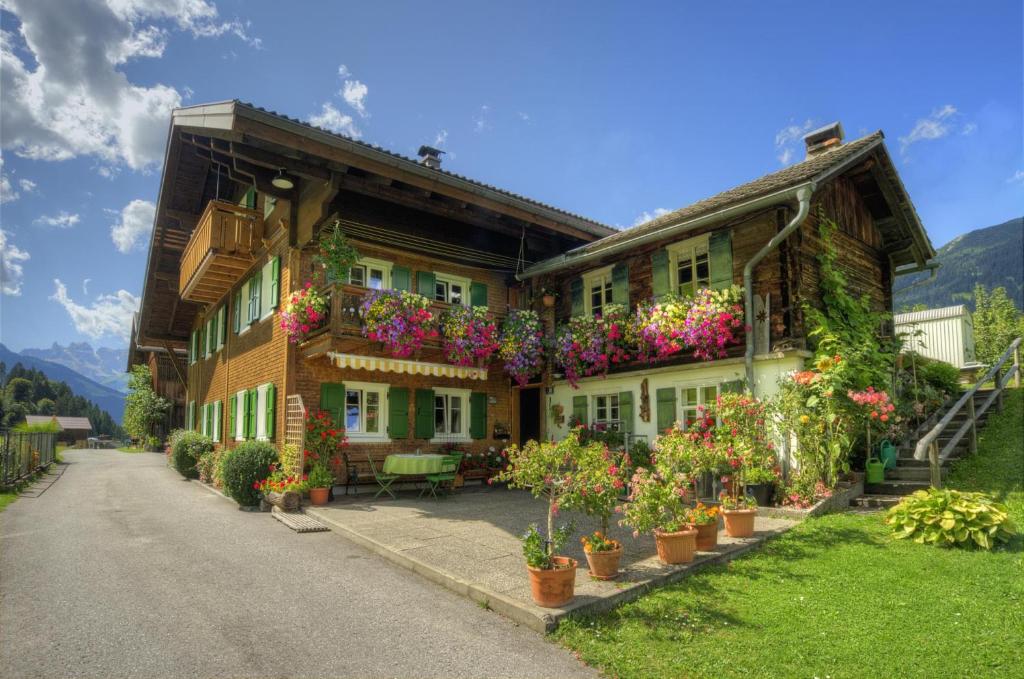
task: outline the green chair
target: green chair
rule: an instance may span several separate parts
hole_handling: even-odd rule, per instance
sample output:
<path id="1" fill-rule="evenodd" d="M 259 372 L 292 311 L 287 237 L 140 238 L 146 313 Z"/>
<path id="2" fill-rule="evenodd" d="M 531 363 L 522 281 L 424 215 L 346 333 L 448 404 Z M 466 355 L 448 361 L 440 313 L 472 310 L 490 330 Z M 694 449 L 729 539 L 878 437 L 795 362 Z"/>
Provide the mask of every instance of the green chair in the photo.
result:
<path id="1" fill-rule="evenodd" d="M 428 490 L 433 498 L 438 499 L 438 490 L 443 490 L 444 484 L 450 484 L 454 482 L 463 457 L 463 453 L 452 453 L 454 454 L 445 455 L 441 463 L 441 472 L 433 474 L 426 474 L 425 479 L 427 484 L 421 492 L 419 497 L 422 497 Z"/>
<path id="2" fill-rule="evenodd" d="M 375 499 L 380 495 L 385 492 L 394 499 L 396 496 L 390 487 L 400 476 L 396 474 L 388 474 L 378 470 L 371 455 L 368 452 L 367 457 L 371 472 L 375 480 L 379 484 L 380 488 L 374 496 Z"/>

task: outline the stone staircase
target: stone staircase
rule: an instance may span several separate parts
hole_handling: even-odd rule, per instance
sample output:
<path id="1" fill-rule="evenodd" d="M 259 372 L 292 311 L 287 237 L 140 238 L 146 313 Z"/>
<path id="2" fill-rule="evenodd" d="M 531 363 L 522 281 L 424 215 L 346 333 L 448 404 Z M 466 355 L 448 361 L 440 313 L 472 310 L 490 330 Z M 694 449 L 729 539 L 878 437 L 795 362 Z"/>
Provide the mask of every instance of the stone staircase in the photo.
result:
<path id="1" fill-rule="evenodd" d="M 919 439 L 927 434 L 952 406 L 951 401 L 930 417 L 899 446 L 896 469 L 886 470 L 884 482 L 865 485 L 865 493 L 851 501 L 851 506 L 862 508 L 885 508 L 895 505 L 904 496 L 930 486 L 930 469 L 928 460 L 917 460 L 913 457 L 915 447 Z M 937 439 L 940 450 L 949 442 L 969 417 L 967 409 L 962 408 Z M 942 463 L 942 473 L 944 477 L 951 461 L 969 453 L 969 436 L 965 436 L 956 446 L 952 455 Z M 973 396 L 977 408 L 991 395 L 991 390 L 979 390 Z M 977 417 L 978 432 L 982 430 L 992 408 Z"/>

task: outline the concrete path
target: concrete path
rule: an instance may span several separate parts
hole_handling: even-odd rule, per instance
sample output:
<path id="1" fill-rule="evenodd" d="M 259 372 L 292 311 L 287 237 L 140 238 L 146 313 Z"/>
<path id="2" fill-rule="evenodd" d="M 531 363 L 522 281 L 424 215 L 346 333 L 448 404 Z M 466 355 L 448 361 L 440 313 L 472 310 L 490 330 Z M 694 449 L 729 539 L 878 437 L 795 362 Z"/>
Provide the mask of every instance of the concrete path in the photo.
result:
<path id="1" fill-rule="evenodd" d="M 38 497 L 19 499 L 0 514 L 0 674 L 7 679 L 18 677 L 568 677 L 597 676 L 566 652 L 535 633 L 390 563 L 331 533 L 296 534 L 266 514 L 244 512 L 165 467 L 163 455 L 102 450 L 64 452 L 67 465 L 61 478 Z"/>

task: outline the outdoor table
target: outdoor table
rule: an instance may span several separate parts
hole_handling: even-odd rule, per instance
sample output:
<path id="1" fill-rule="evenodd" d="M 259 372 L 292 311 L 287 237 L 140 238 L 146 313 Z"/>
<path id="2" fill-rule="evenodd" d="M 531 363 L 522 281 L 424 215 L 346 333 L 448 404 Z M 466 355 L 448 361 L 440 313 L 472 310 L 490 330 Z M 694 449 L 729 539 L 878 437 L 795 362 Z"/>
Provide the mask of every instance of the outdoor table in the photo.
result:
<path id="1" fill-rule="evenodd" d="M 382 470 L 384 474 L 407 475 L 423 475 L 440 473 L 442 468 L 442 462 L 445 456 L 437 454 L 393 454 L 386 457 Z"/>

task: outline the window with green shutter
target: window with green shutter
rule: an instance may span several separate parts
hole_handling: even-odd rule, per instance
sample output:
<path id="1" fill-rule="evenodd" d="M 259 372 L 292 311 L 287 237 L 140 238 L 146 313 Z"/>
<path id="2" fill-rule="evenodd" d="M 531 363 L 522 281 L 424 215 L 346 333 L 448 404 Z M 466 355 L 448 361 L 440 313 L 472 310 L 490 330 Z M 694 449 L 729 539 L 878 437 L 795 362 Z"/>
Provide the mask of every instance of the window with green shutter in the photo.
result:
<path id="1" fill-rule="evenodd" d="M 269 309 L 277 309 L 279 305 L 280 291 L 280 256 L 275 256 L 271 261 L 269 303 L 270 301 Z"/>
<path id="2" fill-rule="evenodd" d="M 473 281 L 470 286 L 470 294 L 471 306 L 479 306 L 488 307 L 488 286 L 483 283 Z"/>
<path id="3" fill-rule="evenodd" d="M 665 295 L 671 290 L 669 258 L 667 250 L 662 249 L 656 251 L 651 254 L 652 288 L 653 297 L 657 298 Z"/>
<path id="4" fill-rule="evenodd" d="M 195 411 L 195 401 L 189 401 L 186 407 L 186 420 L 185 425 L 186 429 L 191 430 L 195 429 L 194 417 Z"/>
<path id="5" fill-rule="evenodd" d="M 630 391 L 624 391 L 618 393 L 619 416 L 621 423 L 620 430 L 625 433 L 633 433 L 634 427 L 633 393 Z"/>
<path id="6" fill-rule="evenodd" d="M 190 335 L 189 350 L 189 365 L 196 363 L 197 331 L 193 330 Z"/>
<path id="7" fill-rule="evenodd" d="M 388 392 L 388 434 L 391 439 L 404 439 L 408 437 L 409 389 L 404 387 L 391 387 Z"/>
<path id="8" fill-rule="evenodd" d="M 203 359 L 206 357 L 206 334 L 205 330 L 206 326 L 204 323 L 198 330 L 198 358 Z"/>
<path id="9" fill-rule="evenodd" d="M 582 316 L 585 312 L 583 292 L 583 281 L 581 277 L 576 277 L 570 283 L 570 299 L 571 307 L 570 312 L 572 316 Z"/>
<path id="10" fill-rule="evenodd" d="M 746 383 L 745 379 L 739 379 L 721 383 L 719 386 L 719 393 L 742 393 L 745 391 Z"/>
<path id="11" fill-rule="evenodd" d="M 434 391 L 431 389 L 417 389 L 415 392 L 415 411 L 414 418 L 415 422 L 414 437 L 418 439 L 429 439 L 433 438 L 435 433 L 434 416 Z"/>
<path id="12" fill-rule="evenodd" d="M 233 439 L 237 437 L 237 423 L 236 419 L 237 411 L 237 396 L 232 394 L 229 398 L 228 407 L 229 411 L 228 416 L 228 438 Z"/>
<path id="13" fill-rule="evenodd" d="M 261 304 L 262 276 L 258 271 L 249 281 L 249 314 L 248 321 L 250 324 L 259 320 L 261 312 Z"/>
<path id="14" fill-rule="evenodd" d="M 677 419 L 676 412 L 676 392 L 675 388 L 669 387 L 664 388 L 660 388 L 656 390 L 656 419 L 658 432 L 661 433 L 673 427 Z"/>
<path id="15" fill-rule="evenodd" d="M 219 348 L 218 343 L 219 345 L 220 329 L 219 327 L 220 311 L 219 308 L 212 316 L 210 320 L 210 326 L 208 338 L 210 352 L 211 354 Z"/>
<path id="16" fill-rule="evenodd" d="M 470 399 L 470 437 L 473 439 L 483 439 L 487 437 L 487 419 L 488 399 L 486 393 L 478 392 L 472 392 Z"/>
<path id="17" fill-rule="evenodd" d="M 588 397 L 584 395 L 578 395 L 573 397 L 572 406 L 572 413 L 573 425 L 578 424 L 587 425 L 588 421 Z"/>
<path id="18" fill-rule="evenodd" d="M 345 396 L 345 388 L 343 383 L 322 383 L 320 394 L 320 410 L 329 413 L 336 427 L 343 427 L 345 422 L 344 416 Z"/>
<path id="19" fill-rule="evenodd" d="M 417 292 L 431 300 L 435 299 L 435 287 L 436 279 L 433 272 L 425 271 L 418 271 L 416 275 L 417 283 Z"/>
<path id="20" fill-rule="evenodd" d="M 248 393 L 249 408 L 248 415 L 248 427 L 247 438 L 255 438 L 258 430 L 257 424 L 258 420 L 258 404 L 259 394 L 258 389 L 253 388 Z"/>
<path id="21" fill-rule="evenodd" d="M 239 204 L 243 207 L 255 210 L 257 202 L 257 193 L 255 187 L 250 187 L 246 192 Z"/>
<path id="22" fill-rule="evenodd" d="M 611 275 L 612 281 L 612 303 L 624 305 L 629 310 L 629 270 L 626 262 L 618 262 L 612 269 Z"/>
<path id="23" fill-rule="evenodd" d="M 411 276 L 410 271 L 408 268 L 396 265 L 392 267 L 391 274 L 391 284 L 393 289 L 397 290 L 410 291 L 411 289 Z"/>
<path id="24" fill-rule="evenodd" d="M 718 290 L 729 288 L 733 283 L 733 272 L 731 230 L 713 232 L 709 237 L 710 269 L 710 288 Z"/>
<path id="25" fill-rule="evenodd" d="M 234 297 L 233 320 L 233 332 L 238 335 L 241 329 L 242 307 L 242 289 L 240 288 L 235 293 Z"/>
<path id="26" fill-rule="evenodd" d="M 265 409 L 266 418 L 265 423 L 266 438 L 273 441 L 275 434 L 276 412 L 276 390 L 273 383 L 269 383 L 266 388 L 265 395 L 266 402 Z"/>

